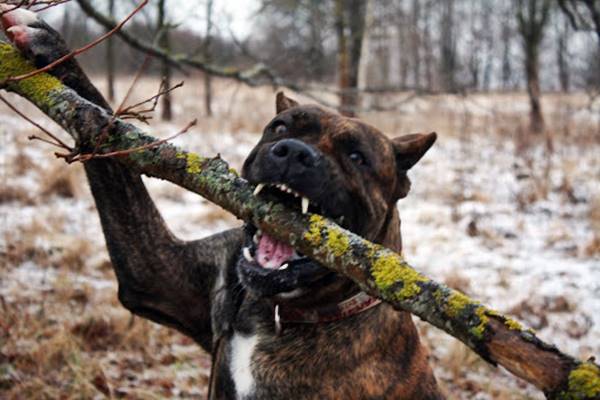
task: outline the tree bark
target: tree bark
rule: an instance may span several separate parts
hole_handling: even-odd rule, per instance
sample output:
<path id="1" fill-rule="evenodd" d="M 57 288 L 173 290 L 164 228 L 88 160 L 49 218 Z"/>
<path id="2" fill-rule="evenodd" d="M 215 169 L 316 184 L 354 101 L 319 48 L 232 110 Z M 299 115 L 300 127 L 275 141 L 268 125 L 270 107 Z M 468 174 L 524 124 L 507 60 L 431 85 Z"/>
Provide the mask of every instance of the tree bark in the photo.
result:
<path id="1" fill-rule="evenodd" d="M 123 164 L 146 175 L 167 180 L 201 195 L 242 219 L 251 221 L 258 227 L 279 240 L 289 243 L 306 255 L 353 280 L 366 292 L 382 299 L 400 310 L 408 311 L 459 339 L 490 363 L 502 365 L 514 374 L 532 383 L 552 399 L 597 399 L 600 394 L 600 367 L 592 361 L 582 362 L 562 353 L 555 347 L 541 341 L 531 330 L 523 329 L 519 323 L 504 316 L 457 291 L 453 290 L 418 273 L 397 254 L 341 228 L 333 222 L 314 214 L 305 215 L 277 203 L 275 198 L 254 196 L 252 187 L 218 157 L 206 158 L 180 149 L 167 142 L 153 147 L 127 153 L 116 158 Z M 81 147 L 94 148 L 98 137 L 105 131 L 108 137 L 100 147 L 102 152 L 128 151 L 157 141 L 134 126 L 112 116 L 109 112 L 81 98 L 71 89 L 47 74 L 40 74 L 23 81 L 7 81 L 8 77 L 22 75 L 34 69 L 11 45 L 0 44 L 0 81 L 5 89 L 25 97 L 67 131 Z"/>

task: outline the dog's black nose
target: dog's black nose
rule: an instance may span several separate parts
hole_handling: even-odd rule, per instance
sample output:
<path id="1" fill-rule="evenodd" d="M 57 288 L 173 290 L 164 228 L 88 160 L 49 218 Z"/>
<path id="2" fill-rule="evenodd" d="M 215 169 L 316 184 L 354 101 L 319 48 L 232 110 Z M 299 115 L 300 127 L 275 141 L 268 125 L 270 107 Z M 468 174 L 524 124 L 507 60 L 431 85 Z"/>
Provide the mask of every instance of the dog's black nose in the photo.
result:
<path id="1" fill-rule="evenodd" d="M 315 167 L 319 159 L 319 152 L 311 146 L 299 140 L 293 139 L 285 139 L 276 143 L 270 148 L 270 157 L 279 164 L 286 164 L 290 167 L 297 166 L 302 166 L 306 168 L 311 168 Z"/>

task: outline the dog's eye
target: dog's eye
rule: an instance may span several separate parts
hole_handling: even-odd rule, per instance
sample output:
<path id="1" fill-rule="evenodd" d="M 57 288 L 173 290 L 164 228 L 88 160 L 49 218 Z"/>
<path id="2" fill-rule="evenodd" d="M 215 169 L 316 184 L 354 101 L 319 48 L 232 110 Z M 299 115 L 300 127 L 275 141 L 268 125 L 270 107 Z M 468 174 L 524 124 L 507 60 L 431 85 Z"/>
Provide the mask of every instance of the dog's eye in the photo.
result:
<path id="1" fill-rule="evenodd" d="M 364 165 L 366 162 L 366 160 L 364 156 L 361 152 L 357 151 L 354 151 L 349 154 L 349 156 L 350 160 L 356 164 L 359 165 Z"/>
<path id="2" fill-rule="evenodd" d="M 287 133 L 287 127 L 283 124 L 278 124 L 274 129 L 274 133 L 277 135 L 283 135 Z"/>

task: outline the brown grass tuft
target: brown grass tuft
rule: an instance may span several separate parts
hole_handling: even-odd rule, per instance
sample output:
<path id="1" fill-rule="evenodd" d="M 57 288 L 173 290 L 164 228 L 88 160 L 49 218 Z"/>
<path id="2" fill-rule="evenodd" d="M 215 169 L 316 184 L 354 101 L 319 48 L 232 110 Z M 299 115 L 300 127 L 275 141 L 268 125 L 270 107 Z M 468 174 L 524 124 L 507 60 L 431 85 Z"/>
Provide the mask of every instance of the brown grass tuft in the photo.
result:
<path id="1" fill-rule="evenodd" d="M 16 202 L 21 203 L 27 205 L 31 205 L 35 204 L 35 201 L 25 189 L 19 187 L 9 186 L 8 185 L 0 187 L 0 204 L 12 202 Z"/>
<path id="2" fill-rule="evenodd" d="M 64 198 L 74 198 L 79 192 L 81 184 L 81 178 L 78 176 L 79 170 L 71 167 L 67 168 L 60 166 L 50 170 L 45 175 L 43 181 L 44 182 L 41 188 L 41 196 L 45 198 L 53 196 L 56 196 Z"/>

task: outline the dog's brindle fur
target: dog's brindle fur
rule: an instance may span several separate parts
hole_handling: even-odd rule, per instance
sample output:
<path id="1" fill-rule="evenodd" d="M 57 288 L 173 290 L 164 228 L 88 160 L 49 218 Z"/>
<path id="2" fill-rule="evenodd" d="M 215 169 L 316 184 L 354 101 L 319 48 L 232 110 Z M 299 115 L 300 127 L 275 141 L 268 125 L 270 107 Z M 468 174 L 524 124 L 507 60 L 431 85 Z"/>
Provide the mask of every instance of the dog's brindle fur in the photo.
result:
<path id="1" fill-rule="evenodd" d="M 441 397 L 410 315 L 383 304 L 342 320 L 318 324 L 287 324 L 279 337 L 274 330 L 272 300 L 261 297 L 241 285 L 235 269 L 244 237 L 242 228 L 229 230 L 204 239 L 190 242 L 180 241 L 171 234 L 147 192 L 139 176 L 114 160 L 96 159 L 86 163 L 85 168 L 96 203 L 111 259 L 119 282 L 119 298 L 123 305 L 134 313 L 177 329 L 192 338 L 214 357 L 210 397 L 216 399 L 437 399 Z M 347 194 L 347 201 L 357 202 L 366 215 L 346 221 L 346 225 L 360 235 L 396 251 L 401 252 L 400 222 L 395 202 L 408 193 L 409 182 L 405 172 L 415 164 L 433 143 L 436 135 L 411 135 L 392 141 L 373 128 L 355 119 L 349 119 L 313 106 L 301 106 L 280 94 L 277 103 L 278 115 L 275 120 L 287 123 L 286 138 L 292 137 L 317 149 L 336 169 L 336 178 L 327 186 Z M 32 29 L 15 42 L 39 67 L 67 53 L 67 47 L 59 36 L 42 21 L 28 22 Z M 356 291 L 356 287 L 340 277 L 329 284 L 321 285 L 289 303 L 299 307 L 319 306 L 315 302 L 335 302 Z M 108 110 L 108 105 L 73 60 L 52 72 L 87 99 Z M 278 142 L 271 123 L 245 165 L 244 174 L 252 181 L 263 150 Z M 347 156 L 350 149 L 361 153 L 368 162 L 368 167 L 352 165 Z M 4 15 L 5 28 L 23 22 L 16 16 Z M 240 344 L 255 344 L 252 349 L 238 348 Z M 340 203 L 341 208 L 353 205 Z M 79 144 L 85 149 L 85 139 Z"/>

